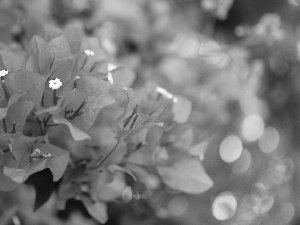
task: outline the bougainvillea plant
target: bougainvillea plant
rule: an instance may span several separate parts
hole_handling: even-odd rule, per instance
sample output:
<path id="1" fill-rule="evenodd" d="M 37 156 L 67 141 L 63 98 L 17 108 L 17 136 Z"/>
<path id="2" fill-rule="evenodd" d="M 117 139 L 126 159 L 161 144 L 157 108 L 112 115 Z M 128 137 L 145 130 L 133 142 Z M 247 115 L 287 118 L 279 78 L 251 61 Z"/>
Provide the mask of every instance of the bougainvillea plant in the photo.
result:
<path id="1" fill-rule="evenodd" d="M 129 87 L 133 82 L 127 82 L 124 68 L 109 66 L 113 61 L 98 44 L 95 48 L 95 40 L 84 37 L 80 29 L 70 27 L 64 31 L 52 26 L 47 25 L 43 37 L 35 36 L 30 41 L 27 53 L 22 53 L 18 62 L 14 62 L 9 54 L 0 54 L 0 75 L 1 79 L 0 94 L 0 154 L 1 158 L 0 191 L 11 191 L 20 183 L 27 182 L 33 174 L 46 169 L 51 171 L 54 180 L 58 185 L 57 193 L 60 208 L 64 207 L 65 202 L 72 197 L 82 201 L 91 215 L 101 223 L 107 222 L 107 202 L 119 199 L 126 203 L 139 194 L 132 189 L 128 183 L 127 176 L 134 182 L 142 182 L 148 190 L 154 191 L 158 186 L 151 178 L 160 177 L 159 181 L 172 189 L 190 194 L 199 194 L 209 189 L 214 184 L 203 168 L 200 160 L 206 147 L 200 140 L 191 140 L 193 130 L 192 126 L 187 124 L 192 108 L 191 101 L 181 96 L 173 95 L 154 83 L 148 83 L 145 87 L 134 90 Z M 106 129 L 97 129 L 95 122 L 100 111 L 110 106 L 111 115 L 106 115 Z M 37 186 L 35 210 L 48 200 L 41 199 Z M 106 149 L 98 136 L 105 136 L 109 139 L 112 134 L 113 138 Z M 42 191 L 51 193 L 47 188 Z"/>

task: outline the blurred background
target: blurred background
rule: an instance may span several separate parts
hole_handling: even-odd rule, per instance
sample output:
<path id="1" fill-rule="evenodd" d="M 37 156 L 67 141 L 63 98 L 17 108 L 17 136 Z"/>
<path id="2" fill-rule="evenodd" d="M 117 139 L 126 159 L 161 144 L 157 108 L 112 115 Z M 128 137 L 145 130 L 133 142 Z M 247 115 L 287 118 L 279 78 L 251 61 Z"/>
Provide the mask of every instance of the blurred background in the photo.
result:
<path id="1" fill-rule="evenodd" d="M 180 193 L 165 188 L 159 188 L 144 199 L 136 200 L 127 205 L 120 206 L 113 202 L 109 204 L 109 220 L 107 224 L 139 224 L 143 225 L 162 224 L 208 225 L 212 224 L 237 225 L 257 224 L 265 225 L 300 224 L 300 137 L 300 63 L 300 0 L 115 0 L 0 0 L 0 52 L 4 57 L 9 55 L 17 61 L 22 59 L 28 42 L 33 35 L 42 33 L 46 24 L 52 24 L 63 29 L 70 26 L 76 26 L 82 28 L 86 35 L 96 37 L 105 53 L 106 58 L 126 67 L 130 78 L 129 84 L 135 89 L 150 81 L 158 84 L 173 94 L 177 94 L 191 101 L 193 109 L 187 123 L 194 127 L 194 132 L 202 141 L 203 154 L 201 160 L 214 185 L 210 190 L 199 195 L 191 195 Z M 54 194 L 46 204 L 36 212 L 32 212 L 35 193 L 33 188 L 24 184 L 13 191 L 0 193 L 0 224 L 12 224 L 16 225 L 31 224 L 99 224 L 91 219 L 81 203 L 74 200 L 68 202 L 65 210 L 57 210 Z M 191 140 L 188 129 L 179 144 L 183 146 Z"/>

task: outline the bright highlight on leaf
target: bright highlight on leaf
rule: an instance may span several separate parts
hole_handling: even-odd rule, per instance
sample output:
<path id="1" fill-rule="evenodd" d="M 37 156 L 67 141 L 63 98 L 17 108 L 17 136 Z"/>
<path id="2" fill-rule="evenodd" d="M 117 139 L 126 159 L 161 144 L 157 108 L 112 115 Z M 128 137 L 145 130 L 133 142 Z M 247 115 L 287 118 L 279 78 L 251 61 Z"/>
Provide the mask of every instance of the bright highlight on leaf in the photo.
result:
<path id="1" fill-rule="evenodd" d="M 94 56 L 94 52 L 91 50 L 84 50 L 85 54 L 88 56 Z"/>
<path id="2" fill-rule="evenodd" d="M 157 87 L 156 90 L 157 92 L 163 95 L 169 99 L 173 99 L 174 97 L 175 96 L 170 93 L 165 89 L 161 87 Z"/>
<path id="3" fill-rule="evenodd" d="M 0 77 L 3 77 L 7 75 L 8 73 L 8 71 L 6 70 L 1 70 L 0 73 Z"/>
<path id="4" fill-rule="evenodd" d="M 230 219 L 235 213 L 237 209 L 237 201 L 233 193 L 229 192 L 224 192 L 220 194 L 214 199 L 214 201 L 212 205 L 212 213 L 215 218 L 222 221 Z"/>
<path id="5" fill-rule="evenodd" d="M 127 204 L 131 201 L 133 196 L 131 187 L 129 186 L 127 186 L 122 193 L 122 201 L 126 204 Z"/>
<path id="6" fill-rule="evenodd" d="M 60 88 L 62 85 L 62 83 L 60 79 L 59 78 L 55 78 L 57 79 L 51 80 L 49 82 L 49 88 L 53 89 L 51 90 L 56 90 Z"/>
<path id="7" fill-rule="evenodd" d="M 227 137 L 222 141 L 219 151 L 220 152 L 220 156 L 222 160 L 228 163 L 232 163 L 233 162 L 239 158 L 242 152 L 242 143 L 239 137 L 232 135 Z"/>
<path id="8" fill-rule="evenodd" d="M 204 192 L 208 190 L 213 186 L 213 182 L 206 172 L 201 162 L 197 159 L 193 157 L 187 157 L 181 156 L 173 162 L 170 166 L 158 166 L 158 172 L 164 182 L 172 189 L 184 192 L 190 194 L 199 194 Z"/>
<path id="9" fill-rule="evenodd" d="M 112 84 L 114 83 L 114 80 L 111 72 L 109 72 L 107 76 L 108 81 Z"/>

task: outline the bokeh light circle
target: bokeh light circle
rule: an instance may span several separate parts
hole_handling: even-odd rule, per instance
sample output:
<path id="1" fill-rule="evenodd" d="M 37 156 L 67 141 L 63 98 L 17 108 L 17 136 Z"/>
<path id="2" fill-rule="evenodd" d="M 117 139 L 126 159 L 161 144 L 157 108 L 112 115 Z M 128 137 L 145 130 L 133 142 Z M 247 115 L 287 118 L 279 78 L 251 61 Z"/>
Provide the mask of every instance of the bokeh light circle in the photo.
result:
<path id="1" fill-rule="evenodd" d="M 275 150 L 279 143 L 279 139 L 280 139 L 278 131 L 273 127 L 270 126 L 270 127 L 265 128 L 263 133 L 261 137 L 260 137 L 258 141 L 260 149 L 265 153 L 269 153 Z"/>
<path id="2" fill-rule="evenodd" d="M 293 218 L 295 214 L 295 208 L 293 204 L 294 203 L 288 202 L 287 203 L 283 203 L 280 207 L 278 211 L 279 211 L 278 214 L 278 219 L 280 219 L 283 224 L 288 224 Z"/>
<path id="3" fill-rule="evenodd" d="M 237 209 L 237 201 L 233 193 L 227 191 L 218 195 L 214 200 L 212 206 L 212 213 L 214 217 L 218 220 L 227 220 L 231 218 L 235 213 Z"/>
<path id="4" fill-rule="evenodd" d="M 254 141 L 258 139 L 262 134 L 264 130 L 264 122 L 261 116 L 257 114 L 254 114 L 247 116 L 244 120 L 242 124 L 242 133 L 244 138 L 248 141 Z"/>
<path id="5" fill-rule="evenodd" d="M 243 149 L 240 157 L 234 162 L 233 161 L 232 168 L 232 172 L 235 174 L 242 174 L 246 172 L 249 168 L 251 164 L 251 155 L 247 149 Z"/>
<path id="6" fill-rule="evenodd" d="M 226 137 L 221 143 L 219 150 L 220 156 L 222 160 L 228 163 L 232 163 L 233 162 L 239 158 L 242 152 L 243 146 L 242 148 L 242 143 L 239 137 L 238 137 L 234 135 L 229 135 L 231 136 Z"/>

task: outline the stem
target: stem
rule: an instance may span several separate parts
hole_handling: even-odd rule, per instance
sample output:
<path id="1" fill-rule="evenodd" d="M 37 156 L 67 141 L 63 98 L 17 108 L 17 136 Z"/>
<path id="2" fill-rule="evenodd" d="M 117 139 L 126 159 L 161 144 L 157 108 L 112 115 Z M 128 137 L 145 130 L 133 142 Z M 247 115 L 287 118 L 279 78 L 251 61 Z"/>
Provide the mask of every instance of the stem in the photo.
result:
<path id="1" fill-rule="evenodd" d="M 85 112 L 87 111 L 85 110 L 84 109 L 81 113 L 80 111 L 85 105 L 87 101 L 86 99 L 79 107 L 70 117 L 66 117 L 67 120 L 71 121 L 72 120 L 79 116 Z M 68 112 L 66 111 L 65 111 L 66 113 Z M 66 114 L 64 115 L 66 116 Z"/>
<path id="2" fill-rule="evenodd" d="M 46 125 L 46 127 L 57 126 L 60 124 L 48 124 L 50 125 Z"/>
<path id="3" fill-rule="evenodd" d="M 44 93 L 43 93 L 41 101 L 41 105 L 44 106 Z"/>
<path id="4" fill-rule="evenodd" d="M 57 105 L 57 100 L 56 89 L 54 89 L 53 92 L 53 101 L 54 105 Z"/>
<path id="5" fill-rule="evenodd" d="M 38 123 L 41 134 L 44 134 L 45 132 L 45 131 L 42 125 L 42 121 L 40 120 L 38 116 L 36 116 L 37 123 Z"/>
<path id="6" fill-rule="evenodd" d="M 13 126 L 12 131 L 13 134 L 16 133 L 16 122 L 13 122 Z"/>
<path id="7" fill-rule="evenodd" d="M 101 166 L 107 159 L 116 149 L 118 145 L 120 142 L 117 142 L 113 149 L 109 152 L 107 154 L 99 163 L 97 167 L 100 172 L 99 168 L 101 167 Z"/>
<path id="8" fill-rule="evenodd" d="M 6 84 L 4 78 L 5 77 L 1 77 L 2 88 L 4 92 L 7 103 L 8 102 L 10 98 L 10 95 L 6 86 Z"/>
<path id="9" fill-rule="evenodd" d="M 43 122 L 43 127 L 42 125 L 42 121 L 38 119 L 40 118 L 37 117 L 37 118 L 39 125 L 42 135 L 45 135 L 47 132 L 47 128 L 49 125 L 47 124 L 49 121 L 52 115 L 51 113 L 46 120 L 44 117 Z"/>
<path id="10" fill-rule="evenodd" d="M 138 117 L 138 115 L 137 113 L 133 120 L 132 125 L 131 123 L 130 129 L 133 129 L 133 127 Z"/>
<path id="11" fill-rule="evenodd" d="M 51 113 L 45 121 L 45 124 L 46 126 L 49 121 L 52 115 Z"/>
<path id="12" fill-rule="evenodd" d="M 3 124 L 4 132 L 7 133 L 7 127 L 5 118 L 1 121 L 3 121 Z"/>

